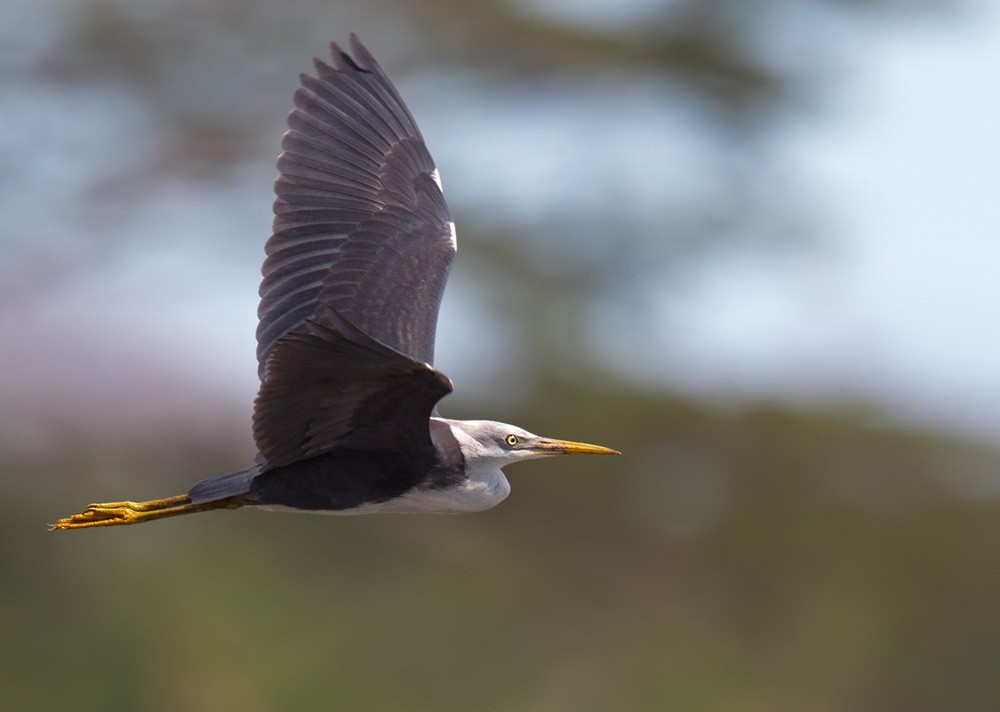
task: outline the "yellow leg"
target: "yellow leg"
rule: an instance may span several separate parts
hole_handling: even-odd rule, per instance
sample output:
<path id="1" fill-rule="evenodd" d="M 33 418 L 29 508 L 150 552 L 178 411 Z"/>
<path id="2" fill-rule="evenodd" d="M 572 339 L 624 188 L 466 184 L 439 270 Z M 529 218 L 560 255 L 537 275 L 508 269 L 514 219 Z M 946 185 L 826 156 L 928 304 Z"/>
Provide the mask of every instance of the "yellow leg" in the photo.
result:
<path id="1" fill-rule="evenodd" d="M 134 524 L 162 518 L 216 509 L 234 509 L 245 505 L 241 497 L 234 497 L 203 503 L 194 504 L 186 494 L 168 498 L 139 502 L 130 501 L 89 504 L 82 513 L 59 519 L 56 523 L 49 526 L 50 530 Z"/>

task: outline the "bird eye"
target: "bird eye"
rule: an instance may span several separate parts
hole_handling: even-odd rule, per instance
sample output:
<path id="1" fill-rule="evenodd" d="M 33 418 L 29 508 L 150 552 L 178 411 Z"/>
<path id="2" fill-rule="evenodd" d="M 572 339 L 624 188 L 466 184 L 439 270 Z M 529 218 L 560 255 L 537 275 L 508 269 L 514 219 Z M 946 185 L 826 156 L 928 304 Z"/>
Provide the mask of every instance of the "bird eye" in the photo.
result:
<path id="1" fill-rule="evenodd" d="M 519 439 L 515 434 L 510 434 L 504 439 L 508 446 L 513 447 L 519 445 Z"/>

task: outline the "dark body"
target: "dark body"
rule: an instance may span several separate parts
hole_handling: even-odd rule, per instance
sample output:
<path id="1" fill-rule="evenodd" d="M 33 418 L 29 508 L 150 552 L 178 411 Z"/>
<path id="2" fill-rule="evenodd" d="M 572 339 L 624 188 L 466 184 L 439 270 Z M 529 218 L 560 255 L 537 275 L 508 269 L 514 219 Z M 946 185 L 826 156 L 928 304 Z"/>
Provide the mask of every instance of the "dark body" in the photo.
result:
<path id="1" fill-rule="evenodd" d="M 311 511 L 341 511 L 392 500 L 418 487 L 422 489 L 442 489 L 459 485 L 464 477 L 464 460 L 457 442 L 446 424 L 432 419 L 430 426 L 434 448 L 421 453 L 340 449 L 273 469 L 252 477 L 245 499 L 249 505 L 285 507 Z M 196 501 L 197 484 L 189 494 Z"/>

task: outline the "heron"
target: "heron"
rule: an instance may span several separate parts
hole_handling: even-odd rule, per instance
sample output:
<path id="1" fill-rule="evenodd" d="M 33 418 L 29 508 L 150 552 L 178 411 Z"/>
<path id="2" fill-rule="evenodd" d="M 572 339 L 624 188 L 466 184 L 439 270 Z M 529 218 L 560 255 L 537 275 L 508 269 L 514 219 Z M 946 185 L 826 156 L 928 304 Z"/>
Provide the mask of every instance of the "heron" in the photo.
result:
<path id="1" fill-rule="evenodd" d="M 332 64 L 314 59 L 315 74 L 301 74 L 278 157 L 272 233 L 265 245 L 256 336 L 260 386 L 253 406 L 252 431 L 258 452 L 251 467 L 199 481 L 186 494 L 155 500 L 96 503 L 50 526 L 55 530 L 134 524 L 203 511 L 246 507 L 334 514 L 389 512 L 463 513 L 489 509 L 508 497 L 511 488 L 501 468 L 518 461 L 564 454 L 621 454 L 608 447 L 539 436 L 513 425 L 489 420 L 458 420 L 441 417 L 436 404 L 454 389 L 451 380 L 433 366 L 435 334 L 440 303 L 457 248 L 455 224 L 443 195 L 441 179 L 413 117 L 388 77 L 356 35 L 350 34 L 350 52 L 331 42 Z"/>

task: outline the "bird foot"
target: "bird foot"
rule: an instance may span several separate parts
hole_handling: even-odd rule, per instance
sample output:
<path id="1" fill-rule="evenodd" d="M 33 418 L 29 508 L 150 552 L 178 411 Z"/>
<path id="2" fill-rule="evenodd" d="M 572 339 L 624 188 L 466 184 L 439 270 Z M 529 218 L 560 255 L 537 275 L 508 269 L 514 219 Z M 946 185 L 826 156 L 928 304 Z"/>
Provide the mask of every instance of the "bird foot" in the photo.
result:
<path id="1" fill-rule="evenodd" d="M 134 524 L 153 519 L 187 513 L 190 509 L 190 499 L 185 495 L 163 499 L 140 502 L 128 501 L 90 504 L 81 513 L 59 519 L 56 523 L 49 526 L 50 531 L 61 529 L 70 529 L 90 527 Z"/>

